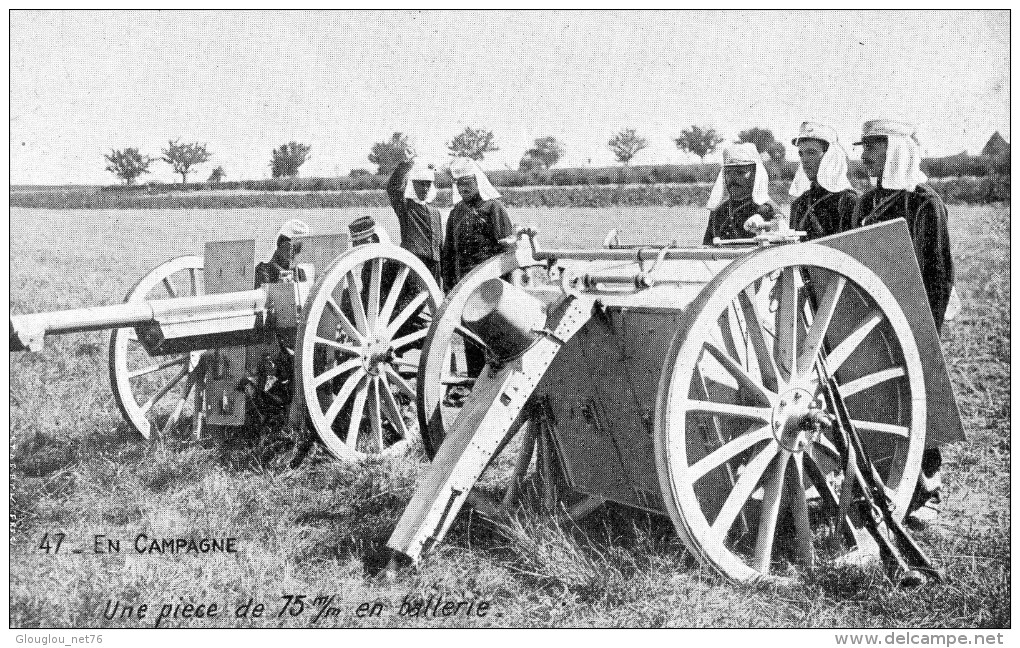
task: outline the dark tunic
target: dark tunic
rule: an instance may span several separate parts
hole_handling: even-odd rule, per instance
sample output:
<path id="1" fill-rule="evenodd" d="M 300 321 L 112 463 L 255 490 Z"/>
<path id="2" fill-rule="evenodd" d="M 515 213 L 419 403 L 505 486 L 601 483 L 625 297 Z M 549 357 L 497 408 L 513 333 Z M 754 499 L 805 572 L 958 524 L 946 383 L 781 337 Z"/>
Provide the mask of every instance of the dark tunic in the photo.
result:
<path id="1" fill-rule="evenodd" d="M 502 252 L 498 240 L 511 236 L 513 232 L 512 224 L 505 208 L 498 200 L 485 201 L 478 199 L 469 204 L 465 201 L 458 202 L 453 208 L 448 219 L 443 251 L 443 275 L 447 289 L 451 288 L 476 266 Z"/>
<path id="2" fill-rule="evenodd" d="M 260 262 L 256 264 L 255 271 L 255 288 L 259 288 L 262 285 L 268 283 L 280 283 L 282 274 L 286 269 L 276 264 L 275 257 L 267 262 Z"/>
<path id="3" fill-rule="evenodd" d="M 790 218 L 791 229 L 808 232 L 804 240 L 812 240 L 845 231 L 851 228 L 853 215 L 861 196 L 854 188 L 838 192 L 830 192 L 815 182 L 812 182 L 810 189 L 794 200 L 791 205 Z"/>
<path id="4" fill-rule="evenodd" d="M 387 182 L 387 192 L 391 205 L 397 216 L 401 232 L 401 246 L 422 260 L 433 274 L 437 281 L 441 279 L 442 225 L 440 212 L 436 207 L 414 201 L 405 197 L 408 173 L 413 166 L 413 162 L 401 162 Z"/>
<path id="5" fill-rule="evenodd" d="M 941 328 L 954 281 L 954 271 L 948 231 L 948 215 L 946 206 L 939 195 L 928 184 L 919 184 L 913 192 L 902 190 L 888 190 L 880 186 L 865 193 L 861 198 L 852 220 L 854 227 L 869 225 L 903 217 L 908 225 L 925 289 L 937 329 Z"/>
<path id="6" fill-rule="evenodd" d="M 732 199 L 728 199 L 711 212 L 703 241 L 703 245 L 713 245 L 713 239 L 717 237 L 724 240 L 728 240 L 753 237 L 753 234 L 745 230 L 743 226 L 746 220 L 755 214 L 761 214 L 767 222 L 774 218 L 775 211 L 771 203 L 759 205 L 748 199 L 736 204 Z"/>

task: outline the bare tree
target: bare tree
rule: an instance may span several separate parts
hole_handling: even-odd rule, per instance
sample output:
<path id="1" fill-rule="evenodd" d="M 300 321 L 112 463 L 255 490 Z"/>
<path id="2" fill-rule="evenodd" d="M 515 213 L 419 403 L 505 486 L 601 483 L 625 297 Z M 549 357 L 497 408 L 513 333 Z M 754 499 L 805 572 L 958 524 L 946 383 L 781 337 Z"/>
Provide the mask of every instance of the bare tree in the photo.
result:
<path id="1" fill-rule="evenodd" d="M 639 152 L 648 147 L 647 140 L 637 135 L 635 129 L 629 128 L 621 131 L 608 141 L 608 145 L 615 155 L 617 160 L 627 166 L 632 158 Z"/>

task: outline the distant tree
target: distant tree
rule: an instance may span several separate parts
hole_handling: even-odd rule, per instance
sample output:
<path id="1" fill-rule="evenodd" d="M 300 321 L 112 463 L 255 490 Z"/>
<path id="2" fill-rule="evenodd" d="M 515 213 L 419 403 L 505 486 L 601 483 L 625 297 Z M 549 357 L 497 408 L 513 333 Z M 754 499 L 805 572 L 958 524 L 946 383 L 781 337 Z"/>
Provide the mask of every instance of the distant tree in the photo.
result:
<path id="1" fill-rule="evenodd" d="M 371 172 L 366 169 L 362 168 L 355 168 L 350 170 L 349 175 L 351 178 L 355 178 L 367 176 L 371 175 Z"/>
<path id="2" fill-rule="evenodd" d="M 615 155 L 617 160 L 625 165 L 629 165 L 630 160 L 639 152 L 648 147 L 647 140 L 638 136 L 635 129 L 623 129 L 608 141 L 608 145 Z"/>
<path id="3" fill-rule="evenodd" d="M 526 153 L 521 159 L 518 166 L 518 171 L 528 172 L 545 168 L 545 165 L 539 160 Z"/>
<path id="4" fill-rule="evenodd" d="M 208 182 L 216 184 L 220 183 L 226 174 L 222 166 L 217 166 L 211 173 L 208 179 Z"/>
<path id="5" fill-rule="evenodd" d="M 378 165 L 378 175 L 390 175 L 401 162 L 407 161 L 415 156 L 415 152 L 409 144 L 407 135 L 400 132 L 394 132 L 388 141 L 377 142 L 373 144 L 368 159 L 370 163 Z"/>
<path id="6" fill-rule="evenodd" d="M 681 131 L 681 135 L 674 140 L 676 145 L 679 149 L 693 154 L 699 157 L 704 165 L 704 157 L 712 152 L 724 139 L 712 127 L 692 125 L 688 128 Z"/>
<path id="7" fill-rule="evenodd" d="M 997 130 L 990 138 L 982 150 L 980 155 L 995 156 L 1009 155 L 1010 151 L 1010 146 L 999 132 Z"/>
<path id="8" fill-rule="evenodd" d="M 296 177 L 300 166 L 304 164 L 310 156 L 310 146 L 292 141 L 272 150 L 271 167 L 271 174 L 272 178 L 289 177 Z"/>
<path id="9" fill-rule="evenodd" d="M 565 153 L 565 147 L 552 136 L 547 136 L 535 139 L 533 148 L 527 150 L 524 155 L 524 158 L 529 158 L 539 163 L 547 169 L 554 165 L 562 158 Z M 522 164 L 525 162 L 522 158 Z"/>
<path id="10" fill-rule="evenodd" d="M 108 163 L 106 170 L 114 173 L 128 185 L 133 184 L 136 178 L 143 174 L 150 172 L 148 168 L 155 159 L 141 154 L 138 149 L 129 147 L 123 150 L 111 150 L 111 154 L 103 154 Z"/>
<path id="11" fill-rule="evenodd" d="M 484 160 L 485 153 L 499 151 L 494 141 L 494 133 L 484 128 L 476 129 L 467 126 L 464 131 L 456 136 L 447 145 L 451 155 L 455 157 L 466 157 L 478 161 Z"/>
<path id="12" fill-rule="evenodd" d="M 769 146 L 776 142 L 774 135 L 771 130 L 755 127 L 742 131 L 738 135 L 737 143 L 750 143 L 754 144 L 758 151 L 763 154 L 767 153 Z"/>
<path id="13" fill-rule="evenodd" d="M 211 155 L 207 150 L 207 144 L 193 143 L 180 144 L 179 140 L 169 140 L 167 148 L 162 149 L 163 156 L 161 159 L 171 165 L 175 173 L 182 175 L 182 184 L 186 184 L 188 175 L 192 167 L 210 160 Z"/>

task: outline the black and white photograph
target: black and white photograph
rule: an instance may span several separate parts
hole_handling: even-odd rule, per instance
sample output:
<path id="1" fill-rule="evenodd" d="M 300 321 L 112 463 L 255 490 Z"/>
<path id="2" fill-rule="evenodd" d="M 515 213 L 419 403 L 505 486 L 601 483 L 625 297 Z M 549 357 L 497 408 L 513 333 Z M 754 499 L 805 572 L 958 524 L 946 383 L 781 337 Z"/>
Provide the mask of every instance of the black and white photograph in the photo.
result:
<path id="1" fill-rule="evenodd" d="M 1002 645 L 1011 637 L 1010 10 L 41 10 L 9 10 L 9 637 L 15 644 L 283 641 L 336 645 L 350 629 L 672 628 L 671 642 L 780 640 L 795 645 Z"/>

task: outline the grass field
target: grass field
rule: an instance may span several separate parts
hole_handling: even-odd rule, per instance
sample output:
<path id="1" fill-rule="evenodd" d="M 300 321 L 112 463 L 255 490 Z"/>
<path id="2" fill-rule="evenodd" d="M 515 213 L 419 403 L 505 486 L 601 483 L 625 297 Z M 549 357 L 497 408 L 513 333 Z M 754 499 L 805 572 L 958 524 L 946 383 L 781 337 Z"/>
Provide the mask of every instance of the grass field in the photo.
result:
<path id="1" fill-rule="evenodd" d="M 367 626 L 1008 627 L 1010 622 L 1009 208 L 953 206 L 951 227 L 963 313 L 946 327 L 943 343 L 969 440 L 946 448 L 944 517 L 916 537 L 947 572 L 948 581 L 914 590 L 896 590 L 876 568 L 822 568 L 799 576 L 793 585 L 731 585 L 701 570 L 686 554 L 668 519 L 610 507 L 568 530 L 530 519 L 500 533 L 465 512 L 422 567 L 386 582 L 375 577 L 385 560 L 384 545 L 425 467 L 419 449 L 403 457 L 347 468 L 323 458 L 283 472 L 264 469 L 245 448 L 216 443 L 144 442 L 133 437 L 119 417 L 107 380 L 105 334 L 86 334 L 51 340 L 42 354 L 11 355 L 11 550 L 10 624 L 19 627 L 152 627 L 163 604 L 218 604 L 218 618 L 164 618 L 159 627 Z M 266 254 L 279 221 L 304 217 L 317 232 L 340 231 L 356 216 L 369 212 L 395 233 L 397 226 L 390 210 L 295 210 L 53 211 L 11 209 L 11 313 L 21 313 L 117 302 L 139 276 L 167 257 L 200 252 L 205 240 L 255 237 Z M 597 246 L 610 227 L 619 227 L 623 242 L 699 241 L 706 213 L 697 209 L 624 208 L 613 210 L 513 210 L 514 221 L 537 225 L 544 246 Z M 131 544 L 140 532 L 152 537 L 237 537 L 238 553 L 139 555 Z M 399 614 L 402 599 L 410 593 L 491 604 L 484 617 L 407 617 Z M 313 620 L 313 612 L 279 616 L 284 595 L 329 596 L 338 613 Z M 104 619 L 108 603 L 150 606 L 146 619 Z M 122 553 L 95 554 L 92 547 L 97 534 L 123 541 Z M 266 605 L 261 618 L 236 618 L 235 609 L 250 600 Z M 359 618 L 360 603 L 383 603 L 381 616 Z M 54 533 L 67 534 L 61 551 L 53 554 Z M 52 551 L 39 548 L 46 533 Z"/>

